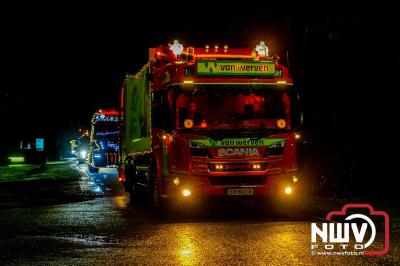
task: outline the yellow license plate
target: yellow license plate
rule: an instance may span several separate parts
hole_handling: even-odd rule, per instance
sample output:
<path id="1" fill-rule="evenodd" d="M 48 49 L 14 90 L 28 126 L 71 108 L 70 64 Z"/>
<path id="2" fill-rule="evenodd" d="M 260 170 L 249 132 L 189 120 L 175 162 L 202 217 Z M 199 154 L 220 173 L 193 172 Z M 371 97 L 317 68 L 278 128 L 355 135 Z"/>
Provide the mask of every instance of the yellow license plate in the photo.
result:
<path id="1" fill-rule="evenodd" d="M 239 195 L 253 195 L 254 193 L 253 188 L 231 188 L 226 190 L 226 195 L 234 196 Z"/>

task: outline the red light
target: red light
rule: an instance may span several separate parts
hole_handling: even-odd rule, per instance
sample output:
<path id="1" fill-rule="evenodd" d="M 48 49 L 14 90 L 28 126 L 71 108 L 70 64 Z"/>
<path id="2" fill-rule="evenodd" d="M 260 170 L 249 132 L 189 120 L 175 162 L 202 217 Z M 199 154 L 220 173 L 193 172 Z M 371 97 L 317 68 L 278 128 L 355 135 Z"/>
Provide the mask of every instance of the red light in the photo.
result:
<path id="1" fill-rule="evenodd" d="M 200 125 L 201 128 L 206 128 L 207 126 L 207 124 L 205 120 L 203 120 Z"/>
<path id="2" fill-rule="evenodd" d="M 124 87 L 121 87 L 120 98 L 120 108 L 123 109 L 124 105 Z"/>
<path id="3" fill-rule="evenodd" d="M 125 172 L 124 168 L 121 168 L 119 172 L 119 175 L 118 180 L 121 182 L 125 182 Z"/>
<path id="4" fill-rule="evenodd" d="M 118 116 L 118 111 L 114 110 L 105 110 L 101 112 L 99 112 L 106 116 Z"/>

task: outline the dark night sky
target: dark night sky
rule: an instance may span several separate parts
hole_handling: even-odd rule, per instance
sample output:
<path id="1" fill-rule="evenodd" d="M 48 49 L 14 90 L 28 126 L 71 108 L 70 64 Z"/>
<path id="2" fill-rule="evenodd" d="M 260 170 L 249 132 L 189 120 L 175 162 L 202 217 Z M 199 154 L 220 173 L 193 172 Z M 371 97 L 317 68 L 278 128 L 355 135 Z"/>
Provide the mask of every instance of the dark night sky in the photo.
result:
<path id="1" fill-rule="evenodd" d="M 363 153 L 363 145 L 391 133 L 384 129 L 391 128 L 395 122 L 393 90 L 399 85 L 399 45 L 395 38 L 399 31 L 395 9 L 380 3 L 367 3 L 363 1 L 337 1 L 316 5 L 302 1 L 301 5 L 270 4 L 266 6 L 254 2 L 245 7 L 236 6 L 210 6 L 200 9 L 187 3 L 181 7 L 166 6 L 171 2 L 151 3 L 146 7 L 126 6 L 92 6 L 83 8 L 79 6 L 7 7 L 1 8 L 1 69 L 0 100 L 2 116 L 6 116 L 8 137 L 2 141 L 9 144 L 23 136 L 44 135 L 51 147 L 66 143 L 78 127 L 88 127 L 91 115 L 97 108 L 118 106 L 119 90 L 125 74 L 137 71 L 147 60 L 148 48 L 168 43 L 177 38 L 184 44 L 199 46 L 228 43 L 230 47 L 254 46 L 263 38 L 273 53 L 283 55 L 289 49 L 292 72 L 300 88 L 304 106 L 305 130 L 311 140 L 322 147 L 325 153 L 333 152 L 335 146 L 340 151 L 353 150 L 348 156 L 352 159 Z M 361 157 L 360 161 L 366 165 L 365 157 Z"/>

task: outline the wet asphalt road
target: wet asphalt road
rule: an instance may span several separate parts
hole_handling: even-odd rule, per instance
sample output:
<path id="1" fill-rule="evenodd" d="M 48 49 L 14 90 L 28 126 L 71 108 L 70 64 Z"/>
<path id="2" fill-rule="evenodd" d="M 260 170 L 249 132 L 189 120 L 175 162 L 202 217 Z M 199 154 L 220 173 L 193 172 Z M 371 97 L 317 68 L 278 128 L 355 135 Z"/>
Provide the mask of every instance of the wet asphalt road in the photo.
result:
<path id="1" fill-rule="evenodd" d="M 249 202 L 218 202 L 160 214 L 149 210 L 143 206 L 133 206 L 116 179 L 115 173 L 109 172 L 85 176 L 86 170 L 82 169 L 83 178 L 74 188 L 89 189 L 95 192 L 96 197 L 70 200 L 66 198 L 53 204 L 25 207 L 15 207 L 0 209 L 0 265 L 182 265 L 311 265 L 356 265 L 373 264 L 400 265 L 399 233 L 392 235 L 390 253 L 382 257 L 347 256 L 311 256 L 310 251 L 310 221 L 320 221 L 321 210 L 304 209 L 296 212 L 270 212 L 267 208 L 261 211 Z"/>

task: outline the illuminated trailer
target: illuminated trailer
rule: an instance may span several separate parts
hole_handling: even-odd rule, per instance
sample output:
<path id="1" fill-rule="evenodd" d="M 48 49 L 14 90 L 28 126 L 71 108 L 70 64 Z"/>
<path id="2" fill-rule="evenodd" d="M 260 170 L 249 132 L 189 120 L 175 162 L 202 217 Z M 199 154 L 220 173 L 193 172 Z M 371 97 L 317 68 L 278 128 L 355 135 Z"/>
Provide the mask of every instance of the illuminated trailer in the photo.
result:
<path id="1" fill-rule="evenodd" d="M 279 56 L 268 56 L 268 49 L 263 42 L 255 48 L 233 49 L 226 47 L 202 48 L 184 47 L 176 40 L 173 45 L 149 49 L 149 62 L 135 75 L 127 75 L 121 93 L 121 113 L 122 121 L 119 177 L 132 198 L 140 200 L 142 195 L 147 195 L 156 207 L 165 197 L 180 201 L 198 197 L 236 197 L 247 196 L 252 198 L 279 197 L 294 197 L 297 192 L 296 186 L 298 182 L 297 145 L 301 120 L 297 91 L 286 67 L 279 62 Z"/>

